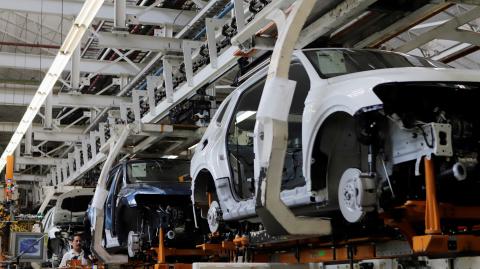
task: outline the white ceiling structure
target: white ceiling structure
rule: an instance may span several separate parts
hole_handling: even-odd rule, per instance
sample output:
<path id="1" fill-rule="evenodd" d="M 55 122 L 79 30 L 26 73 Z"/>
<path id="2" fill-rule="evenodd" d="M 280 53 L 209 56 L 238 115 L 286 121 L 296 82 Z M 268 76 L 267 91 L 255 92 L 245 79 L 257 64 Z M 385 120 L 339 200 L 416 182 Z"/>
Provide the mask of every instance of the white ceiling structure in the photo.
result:
<path id="1" fill-rule="evenodd" d="M 60 185 L 75 184 L 95 175 L 90 173 L 104 160 L 97 152 L 110 136 L 113 127 L 117 121 L 130 121 L 144 124 L 136 135 L 129 138 L 122 154 L 130 156 L 141 153 L 147 155 L 188 154 L 188 148 L 198 142 L 203 129 L 192 125 L 178 124 L 171 117 L 171 109 L 181 110 L 184 99 L 199 97 L 195 93 L 206 88 L 208 95 L 220 100 L 232 89 L 231 84 L 238 70 L 236 53 L 239 48 L 230 44 L 230 36 L 214 31 L 217 23 L 220 29 L 231 30 L 231 18 L 243 10 L 246 18 L 252 17 L 252 10 L 262 7 L 262 1 L 248 0 L 126 0 L 125 23 L 122 28 L 114 25 L 122 16 L 116 17 L 114 1 L 107 1 L 102 7 L 81 42 L 80 57 L 73 57 L 73 64 L 68 64 L 54 88 L 52 97 L 40 111 L 16 152 L 15 178 L 19 181 L 28 181 L 38 185 Z M 439 0 L 330 0 L 318 1 L 309 21 L 309 34 L 304 36 L 303 45 L 318 46 L 340 46 L 360 48 L 381 48 L 419 55 L 447 63 L 457 68 L 480 69 L 480 0 L 447 1 Z M 16 0 L 0 2 L 0 151 L 4 150 L 29 103 L 62 44 L 84 2 L 80 0 Z M 170 126 L 171 130 L 159 133 L 152 124 L 161 122 Z"/>

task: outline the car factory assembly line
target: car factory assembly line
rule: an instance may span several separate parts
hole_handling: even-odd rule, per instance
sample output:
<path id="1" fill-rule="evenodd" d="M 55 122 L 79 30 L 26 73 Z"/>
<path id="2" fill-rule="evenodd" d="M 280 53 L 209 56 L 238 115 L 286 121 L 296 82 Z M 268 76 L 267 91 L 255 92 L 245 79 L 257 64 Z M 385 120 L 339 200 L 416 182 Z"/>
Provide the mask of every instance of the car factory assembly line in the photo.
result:
<path id="1" fill-rule="evenodd" d="M 480 100 L 480 1 L 474 0 L 105 0 L 21 0 L 0 2 L 0 150 L 0 169 L 5 178 L 0 205 L 0 268 L 195 268 L 442 269 L 480 269 L 480 122 L 478 104 Z"/>

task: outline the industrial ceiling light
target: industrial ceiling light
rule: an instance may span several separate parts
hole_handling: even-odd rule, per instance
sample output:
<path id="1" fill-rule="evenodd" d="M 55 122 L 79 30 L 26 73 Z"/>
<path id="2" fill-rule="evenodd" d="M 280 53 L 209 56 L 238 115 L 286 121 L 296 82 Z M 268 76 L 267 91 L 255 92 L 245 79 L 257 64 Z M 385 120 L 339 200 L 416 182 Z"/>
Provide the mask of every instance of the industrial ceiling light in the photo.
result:
<path id="1" fill-rule="evenodd" d="M 236 117 L 236 122 L 237 124 L 247 119 L 256 114 L 256 111 L 246 111 L 239 113 Z"/>
<path id="2" fill-rule="evenodd" d="M 75 20 L 60 49 L 57 55 L 39 87 L 25 113 L 17 128 L 5 150 L 0 157 L 0 173 L 6 165 L 6 159 L 8 155 L 12 155 L 20 143 L 24 135 L 32 123 L 40 108 L 49 94 L 50 94 L 55 84 L 68 63 L 75 49 L 80 43 L 83 36 L 92 22 L 94 18 L 103 4 L 105 0 L 86 0 L 79 14 Z"/>
<path id="3" fill-rule="evenodd" d="M 176 159 L 179 157 L 176 155 L 165 155 L 160 158 L 169 159 Z"/>

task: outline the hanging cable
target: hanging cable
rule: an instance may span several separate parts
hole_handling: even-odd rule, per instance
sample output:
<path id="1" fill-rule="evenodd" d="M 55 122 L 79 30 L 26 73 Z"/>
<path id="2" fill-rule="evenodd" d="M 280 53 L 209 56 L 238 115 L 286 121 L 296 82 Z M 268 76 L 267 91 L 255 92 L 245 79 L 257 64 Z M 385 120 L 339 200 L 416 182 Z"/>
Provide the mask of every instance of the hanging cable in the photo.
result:
<path id="1" fill-rule="evenodd" d="M 60 47 L 63 43 L 63 30 L 64 14 L 64 0 L 62 0 L 61 3 L 61 17 L 60 28 L 61 38 Z"/>
<path id="2" fill-rule="evenodd" d="M 44 5 L 43 7 L 44 1 L 45 0 L 41 0 L 41 4 L 40 21 L 40 43 L 43 44 L 43 11 Z M 40 55 L 39 72 L 39 77 L 42 77 L 42 51 L 40 48 Z"/>

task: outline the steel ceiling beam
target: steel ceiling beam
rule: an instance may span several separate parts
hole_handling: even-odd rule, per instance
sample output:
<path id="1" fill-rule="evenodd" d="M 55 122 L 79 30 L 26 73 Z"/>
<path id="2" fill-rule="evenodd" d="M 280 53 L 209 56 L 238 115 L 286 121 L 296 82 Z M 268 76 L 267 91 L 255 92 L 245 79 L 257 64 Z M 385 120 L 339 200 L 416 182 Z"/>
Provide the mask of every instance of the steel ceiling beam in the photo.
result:
<path id="1" fill-rule="evenodd" d="M 37 131 L 38 132 L 34 132 L 33 139 L 33 140 L 38 141 L 45 141 L 66 142 L 79 142 L 83 140 L 88 139 L 88 136 L 83 134 L 66 133 L 51 131 L 45 131 L 41 132 Z"/>
<path id="2" fill-rule="evenodd" d="M 0 67 L 18 69 L 37 70 L 41 69 L 46 71 L 51 65 L 55 57 L 26 54 L 0 53 Z M 82 59 L 79 67 L 81 72 L 90 73 L 98 73 L 108 75 L 136 75 L 138 71 L 129 64 L 127 63 L 115 63 L 107 61 L 99 61 Z M 67 65 L 64 71 L 71 72 L 71 65 Z M 142 68 L 143 64 L 136 64 Z"/>
<path id="3" fill-rule="evenodd" d="M 155 123 L 167 115 L 172 108 L 185 99 L 194 95 L 198 89 L 213 79 L 221 75 L 237 64 L 237 57 L 233 56 L 238 49 L 235 45 L 230 47 L 218 57 L 218 68 L 213 68 L 210 63 L 206 66 L 195 75 L 195 81 L 198 83 L 194 86 L 190 86 L 186 82 L 173 93 L 173 102 L 163 100 L 158 103 L 156 107 L 150 109 L 150 113 L 145 114 L 142 119 L 142 123 Z"/>
<path id="4" fill-rule="evenodd" d="M 18 122 L 0 122 L 0 132 L 2 132 L 13 133 L 16 129 L 18 125 Z M 72 126 L 73 127 L 66 128 L 65 129 L 66 125 L 59 125 L 61 126 L 57 126 L 61 131 L 60 130 L 61 133 L 74 134 L 83 134 L 83 129 L 85 128 Z M 35 132 L 47 132 L 49 131 L 45 130 L 42 124 L 35 124 L 32 126 L 32 130 L 35 134 Z"/>
<path id="5" fill-rule="evenodd" d="M 119 107 L 125 103 L 131 103 L 132 101 L 130 97 L 123 97 L 102 95 L 76 94 L 54 94 L 51 101 L 53 107 L 87 107 L 106 108 Z M 8 105 L 25 106 L 29 105 L 35 93 L 35 91 L 18 88 L 0 88 L 0 105 Z"/>
<path id="6" fill-rule="evenodd" d="M 209 16 L 210 12 L 209 11 L 215 8 L 215 6 L 222 0 L 210 0 L 206 6 L 202 8 L 188 24 L 174 36 L 177 38 L 184 38 L 188 34 L 190 30 L 195 28 L 200 22 L 205 20 L 205 18 Z M 133 78 L 130 81 L 117 95 L 124 95 L 127 91 L 132 89 L 137 83 L 141 82 L 141 80 L 145 78 L 145 74 L 149 73 L 149 69 L 150 70 L 156 66 L 163 56 L 163 53 L 156 53 L 153 57 L 137 75 Z"/>
<path id="7" fill-rule="evenodd" d="M 445 23 L 423 34 L 395 49 L 395 51 L 403 52 L 407 53 L 426 44 L 431 41 L 438 38 L 443 35 L 447 36 L 447 32 L 449 36 L 451 31 L 455 31 L 459 27 L 471 21 L 480 17 L 480 7 L 476 7 L 461 14 L 459 14 Z M 470 35 L 467 39 L 471 39 Z"/>
<path id="8" fill-rule="evenodd" d="M 101 163 L 106 160 L 107 155 L 101 152 L 98 152 L 97 154 L 86 163 L 77 170 L 71 175 L 67 178 L 61 183 L 57 184 L 57 186 L 68 186 L 68 185 L 73 183 L 87 173 L 93 168 L 100 164 Z"/>
<path id="9" fill-rule="evenodd" d="M 480 0 L 449 0 L 445 1 L 448 2 L 460 4 L 476 5 L 480 5 Z"/>
<path id="10" fill-rule="evenodd" d="M 42 165 L 53 166 L 63 162 L 67 160 L 68 159 L 63 159 L 44 157 L 16 157 L 15 160 L 15 164 L 30 165 Z"/>
<path id="11" fill-rule="evenodd" d="M 41 1 L 35 0 L 25 0 L 7 1 L 0 1 L 0 9 L 14 11 L 32 13 L 39 13 L 62 16 L 73 17 L 78 15 L 83 5 L 83 1 L 67 0 L 45 0 Z M 182 26 L 186 25 L 195 15 L 195 11 L 169 9 L 163 8 L 152 8 L 137 6 L 127 6 L 126 11 L 127 17 L 129 17 L 140 24 L 149 25 L 172 25 L 175 21 L 175 25 Z M 112 3 L 105 2 L 99 11 L 96 16 L 97 19 L 113 21 L 114 19 L 114 4 Z"/>
<path id="12" fill-rule="evenodd" d="M 200 0 L 191 0 L 200 8 L 204 8 L 208 3 L 208 1 Z"/>
<path id="13" fill-rule="evenodd" d="M 58 45 L 38 44 L 32 43 L 11 42 L 8 42 L 2 41 L 1 43 L 0 41 L 0 46 L 7 46 L 24 47 L 37 48 L 54 49 L 58 49 L 61 47 Z"/>
<path id="14" fill-rule="evenodd" d="M 447 64 L 454 61 L 464 57 L 480 50 L 480 46 L 477 46 L 471 45 L 464 48 L 462 48 L 445 56 L 441 57 L 438 57 L 438 59 L 434 59 Z"/>
<path id="15" fill-rule="evenodd" d="M 332 33 L 345 24 L 355 19 L 371 5 L 378 0 L 345 0 L 314 22 L 309 25 L 301 32 L 296 45 L 296 48 L 303 48 L 320 37 Z"/>
<path id="16" fill-rule="evenodd" d="M 428 4 L 418 9 L 401 19 L 382 30 L 375 33 L 354 45 L 355 48 L 377 47 L 387 41 L 416 25 L 434 16 L 452 5 L 449 3 L 442 3 L 440 4 Z"/>
<path id="17" fill-rule="evenodd" d="M 14 174 L 14 178 L 16 182 L 26 182 L 24 181 L 33 182 L 44 182 L 47 180 L 47 176 L 43 176 L 30 174 Z"/>
<path id="18" fill-rule="evenodd" d="M 183 49 L 182 44 L 182 39 L 173 38 L 167 37 L 159 37 L 143 35 L 127 34 L 116 34 L 103 32 L 99 33 L 98 40 L 98 45 L 101 47 L 111 48 L 126 49 L 138 50 L 145 51 L 165 51 L 182 52 Z"/>
<path id="19" fill-rule="evenodd" d="M 443 39 L 457 41 L 463 43 L 467 43 L 473 45 L 480 46 L 480 33 L 467 30 L 460 29 L 456 29 L 452 31 L 447 31 L 443 33 L 438 38 Z"/>

